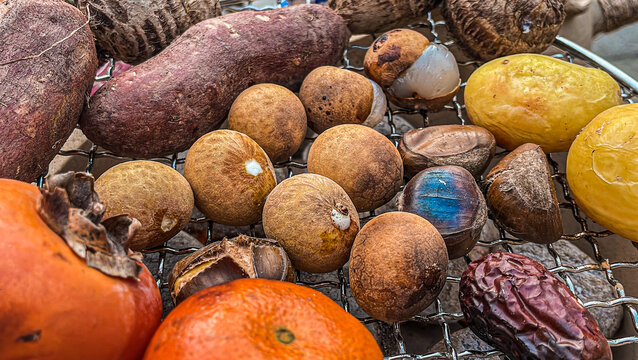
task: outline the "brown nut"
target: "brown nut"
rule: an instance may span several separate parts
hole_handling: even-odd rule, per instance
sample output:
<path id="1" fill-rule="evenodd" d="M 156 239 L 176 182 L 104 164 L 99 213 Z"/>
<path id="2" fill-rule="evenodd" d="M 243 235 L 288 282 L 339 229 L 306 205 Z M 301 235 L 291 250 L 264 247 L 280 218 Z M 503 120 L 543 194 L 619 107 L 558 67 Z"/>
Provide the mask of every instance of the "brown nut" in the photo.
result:
<path id="1" fill-rule="evenodd" d="M 338 184 L 326 177 L 315 174 L 301 174 L 283 181 L 269 195 L 263 210 L 263 226 L 267 237 L 278 241 L 290 257 L 295 267 L 303 271 L 314 273 L 324 273 L 336 270 L 348 261 L 351 247 L 359 228 L 359 219 L 357 211 L 347 194 Z"/>
<path id="2" fill-rule="evenodd" d="M 487 188 L 487 201 L 495 222 L 511 234 L 520 239 L 543 244 L 551 243 L 559 239 L 562 234 L 562 219 L 549 165 L 545 155 L 540 146 L 528 143 L 520 146 L 502 159 L 487 175 L 485 181 Z"/>
<path id="3" fill-rule="evenodd" d="M 258 222 L 261 218 L 261 214 L 266 197 L 276 184 L 274 169 L 271 162 L 261 147 L 253 140 L 246 135 L 232 130 L 218 130 L 209 133 L 200 138 L 189 150 L 186 157 L 184 173 L 194 192 L 196 205 L 199 210 L 213 221 L 228 225 L 249 225 Z"/>
<path id="4" fill-rule="evenodd" d="M 484 128 L 472 125 L 442 125 L 412 130 L 404 134 L 399 144 L 398 149 L 402 158 L 406 175 L 413 176 L 422 170 L 433 166 L 455 165 L 465 168 L 476 178 L 480 177 L 489 164 L 495 153 L 495 140 L 493 135 Z"/>
<path id="5" fill-rule="evenodd" d="M 387 105 L 384 93 L 379 85 L 357 73 L 350 71 L 330 66 L 323 66 L 312 71 L 305 79 L 298 94 L 305 108 L 309 125 L 315 132 L 320 133 L 331 127 L 342 124 L 358 124 L 373 127 L 382 121 Z"/>
<path id="6" fill-rule="evenodd" d="M 448 266 L 448 254 L 442 237 L 428 221 L 419 216 L 404 212 L 389 212 L 374 218 L 363 227 L 355 239 L 350 258 L 349 275 L 353 296 L 362 309 L 371 316 L 382 321 L 393 322 L 406 320 L 422 311 L 430 305 L 442 290 L 446 278 Z"/>
<path id="7" fill-rule="evenodd" d="M 487 207 L 482 193 L 475 180 L 469 172 L 463 168 L 456 166 L 441 166 L 426 169 L 420 172 L 407 183 L 398 201 L 398 210 L 412 213 L 420 216 L 429 221 L 439 232 L 445 241 L 450 259 L 461 257 L 469 253 L 477 242 L 487 218 Z"/>
<path id="8" fill-rule="evenodd" d="M 298 150 L 304 139 L 306 133 L 307 121 L 304 106 L 294 93 L 284 87 L 274 84 L 259 84 L 246 89 L 236 98 L 231 107 L 228 117 L 228 128 L 246 134 L 258 143 L 273 162 L 281 162 L 286 160 Z"/>
<path id="9" fill-rule="evenodd" d="M 464 316 L 473 332 L 481 338 L 513 359 L 540 360 L 553 359 L 576 360 L 611 360 L 612 356 L 610 346 L 600 330 L 594 318 L 578 301 L 566 285 L 557 278 L 541 264 L 525 256 L 511 253 L 492 253 L 469 264 L 462 276 L 459 286 L 459 298 Z"/>
<path id="10" fill-rule="evenodd" d="M 434 111 L 440 109 L 453 98 L 460 88 L 461 81 L 457 64 L 453 55 L 444 45 L 431 43 L 421 34 L 412 30 L 404 29 L 398 29 L 387 32 L 374 41 L 367 52 L 364 61 L 365 73 L 383 88 L 390 101 L 402 107 L 417 109 L 424 108 Z"/>
<path id="11" fill-rule="evenodd" d="M 455 38 L 471 56 L 487 60 L 516 53 L 540 53 L 551 45 L 559 31 L 566 16 L 564 6 L 565 0 L 456 0 L 445 0 L 442 5 L 442 14 L 446 20 L 446 24 Z"/>
<path id="12" fill-rule="evenodd" d="M 176 264 L 170 274 L 168 279 L 170 292 L 173 302 L 177 304 L 193 294 L 203 289 L 241 278 L 260 278 L 294 282 L 294 270 L 288 257 L 283 248 L 275 240 L 255 238 L 244 235 L 240 235 L 232 239 L 225 238 L 221 241 L 210 244 L 185 257 Z"/>
<path id="13" fill-rule="evenodd" d="M 361 212 L 370 211 L 388 202 L 399 191 L 403 178 L 403 166 L 398 152 L 392 142 L 376 131 L 368 127 L 360 125 L 341 125 L 331 128 L 319 135 L 311 147 L 308 157 L 308 172 L 323 175 L 333 180 L 343 188 L 351 199 L 357 210 Z"/>
<path id="14" fill-rule="evenodd" d="M 137 219 L 143 225 L 127 243 L 130 249 L 137 251 L 160 245 L 171 238 L 184 228 L 190 219 L 194 207 L 193 193 L 187 180 L 178 172 L 170 167 L 154 161 L 146 161 L 138 160 L 119 164 L 109 169 L 100 176 L 95 183 L 95 190 L 106 206 L 104 220 L 125 214 Z"/>

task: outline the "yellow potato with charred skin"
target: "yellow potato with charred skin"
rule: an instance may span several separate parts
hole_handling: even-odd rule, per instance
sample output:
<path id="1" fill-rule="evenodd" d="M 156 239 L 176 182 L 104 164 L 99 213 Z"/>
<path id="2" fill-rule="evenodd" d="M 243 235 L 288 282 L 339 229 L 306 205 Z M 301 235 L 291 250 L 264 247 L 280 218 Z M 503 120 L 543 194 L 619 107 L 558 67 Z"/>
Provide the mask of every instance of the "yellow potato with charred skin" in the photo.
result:
<path id="1" fill-rule="evenodd" d="M 612 108 L 600 114 L 582 130 L 570 148 L 567 159 L 567 180 L 577 203 L 586 214 L 599 224 L 616 233 L 638 243 L 638 135 L 638 104 L 630 104 Z"/>
<path id="2" fill-rule="evenodd" d="M 597 115 L 608 108 L 621 104 L 622 99 L 619 86 L 613 78 L 603 71 L 572 64 L 548 56 L 532 54 L 518 54 L 493 60 L 478 68 L 468 80 L 465 90 L 465 99 L 467 111 L 472 123 L 486 128 L 494 135 L 498 146 L 511 150 L 525 143 L 534 143 L 540 145 L 545 153 L 567 151 L 579 132 Z"/>

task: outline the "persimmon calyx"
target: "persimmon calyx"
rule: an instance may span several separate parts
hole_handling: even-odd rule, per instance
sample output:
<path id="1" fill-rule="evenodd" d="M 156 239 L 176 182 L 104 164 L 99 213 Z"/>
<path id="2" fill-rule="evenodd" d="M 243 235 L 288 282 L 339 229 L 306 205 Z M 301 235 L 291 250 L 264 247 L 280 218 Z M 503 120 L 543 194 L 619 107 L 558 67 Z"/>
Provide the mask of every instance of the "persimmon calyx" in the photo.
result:
<path id="1" fill-rule="evenodd" d="M 94 190 L 94 180 L 91 175 L 79 172 L 68 172 L 62 174 L 48 175 L 45 180 L 45 186 L 41 190 L 42 196 L 37 207 L 38 213 L 47 225 L 63 239 L 76 255 L 84 259 L 89 267 L 95 268 L 107 275 L 123 278 L 133 278 L 137 280 L 142 268 L 138 263 L 141 259 L 141 253 L 129 253 L 127 242 L 142 225 L 137 219 L 122 215 L 114 217 L 101 221 L 106 208 Z"/>

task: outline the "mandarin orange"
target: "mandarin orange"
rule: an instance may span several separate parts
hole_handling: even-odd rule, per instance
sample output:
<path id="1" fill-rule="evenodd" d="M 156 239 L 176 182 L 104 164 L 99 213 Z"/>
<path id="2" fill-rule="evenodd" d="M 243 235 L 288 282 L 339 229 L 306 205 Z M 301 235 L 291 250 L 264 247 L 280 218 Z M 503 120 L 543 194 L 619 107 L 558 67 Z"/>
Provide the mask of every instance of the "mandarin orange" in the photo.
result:
<path id="1" fill-rule="evenodd" d="M 287 282 L 259 279 L 241 279 L 203 290 L 187 299 L 172 311 L 161 325 L 149 344 L 144 359 L 151 360 L 252 359 L 279 360 L 302 359 L 361 359 L 370 360 L 384 358 L 372 334 L 355 318 L 326 296 L 312 289 Z"/>

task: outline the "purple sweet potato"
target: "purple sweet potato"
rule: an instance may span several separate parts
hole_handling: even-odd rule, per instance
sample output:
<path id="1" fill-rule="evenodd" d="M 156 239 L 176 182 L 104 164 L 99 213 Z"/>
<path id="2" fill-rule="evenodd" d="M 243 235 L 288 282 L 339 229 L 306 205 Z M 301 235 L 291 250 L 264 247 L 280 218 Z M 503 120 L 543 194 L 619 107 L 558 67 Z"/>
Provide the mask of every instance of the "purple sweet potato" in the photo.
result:
<path id="1" fill-rule="evenodd" d="M 32 181 L 43 172 L 71 133 L 79 118 L 98 66 L 95 47 L 92 34 L 84 16 L 78 9 L 60 0 L 0 0 L 0 178 L 11 178 L 26 181 Z"/>
<path id="2" fill-rule="evenodd" d="M 349 32 L 343 19 L 327 7 L 316 5 L 301 5 L 260 12 L 241 12 L 203 21 L 192 27 L 159 54 L 110 81 L 94 94 L 79 123 L 88 138 L 97 144 L 120 155 L 142 158 L 165 155 L 185 150 L 199 137 L 219 127 L 226 117 L 234 99 L 244 90 L 257 83 L 272 83 L 295 88 L 312 69 L 324 65 L 333 64 L 340 59 L 349 39 Z"/>

